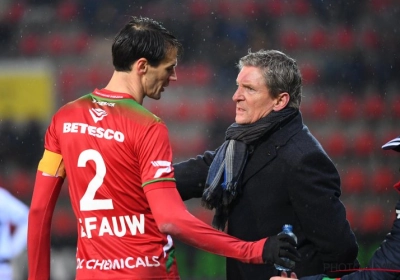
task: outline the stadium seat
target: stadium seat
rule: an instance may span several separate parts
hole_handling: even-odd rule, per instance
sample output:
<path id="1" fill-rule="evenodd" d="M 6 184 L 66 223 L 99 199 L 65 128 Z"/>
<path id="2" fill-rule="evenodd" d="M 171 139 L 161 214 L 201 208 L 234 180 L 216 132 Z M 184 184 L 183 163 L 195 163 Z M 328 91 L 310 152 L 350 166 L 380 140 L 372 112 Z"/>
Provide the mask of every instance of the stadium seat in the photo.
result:
<path id="1" fill-rule="evenodd" d="M 356 218 L 358 217 L 356 209 L 351 205 L 347 204 L 346 207 L 346 219 L 347 219 L 349 223 L 351 228 L 354 229 L 358 227 L 359 223 L 359 219 Z"/>
<path id="2" fill-rule="evenodd" d="M 18 169 L 12 174 L 10 179 L 9 182 L 11 186 L 11 189 L 13 193 L 17 197 L 25 201 L 26 200 L 30 200 L 32 196 L 32 192 L 34 183 L 34 177 L 25 170 L 21 169 Z"/>
<path id="3" fill-rule="evenodd" d="M 391 168 L 387 167 L 380 167 L 372 173 L 371 180 L 371 186 L 373 191 L 377 193 L 383 193 L 389 191 L 387 190 L 391 191 L 394 184 L 395 183 L 394 172 Z"/>
<path id="4" fill-rule="evenodd" d="M 274 17 L 278 17 L 282 16 L 286 13 L 285 4 L 283 1 L 277 0 L 271 0 L 269 1 L 265 1 L 265 9 L 268 15 Z"/>
<path id="5" fill-rule="evenodd" d="M 280 43 L 280 44 L 284 50 L 289 51 L 297 50 L 297 49 L 301 47 L 301 44 L 302 42 L 299 34 L 298 31 L 291 29 L 290 30 L 286 30 L 280 33 L 280 39 L 279 37 Z"/>
<path id="6" fill-rule="evenodd" d="M 368 30 L 363 31 L 361 35 L 361 40 L 363 48 L 371 50 L 375 50 L 378 48 L 379 48 L 380 43 L 380 39 L 379 36 L 375 30 L 371 29 L 366 29 Z"/>
<path id="7" fill-rule="evenodd" d="M 40 38 L 35 34 L 31 33 L 21 37 L 19 44 L 19 49 L 22 55 L 30 56 L 35 55 L 39 53 L 41 47 L 40 44 Z"/>
<path id="8" fill-rule="evenodd" d="M 400 118 L 400 99 L 399 94 L 395 94 L 395 96 L 391 101 L 391 116 L 392 116 L 397 119 Z"/>
<path id="9" fill-rule="evenodd" d="M 2 14 L 3 17 L 4 15 L 4 20 L 9 23 L 12 24 L 16 24 L 21 21 L 25 13 L 27 7 L 26 7 L 24 3 L 26 1 L 14 1 L 16 2 L 12 3 L 8 9 L 8 11 L 4 11 Z"/>
<path id="10" fill-rule="evenodd" d="M 308 63 L 301 65 L 300 66 L 301 71 L 304 85 L 312 85 L 318 82 L 319 76 L 319 71 L 316 66 L 312 62 L 308 62 Z"/>
<path id="11" fill-rule="evenodd" d="M 361 209 L 360 218 L 361 216 L 360 227 L 361 231 L 365 234 L 371 234 L 382 231 L 386 226 L 386 222 L 385 220 L 386 214 L 382 207 L 378 205 L 368 205 L 367 207 L 362 210 Z"/>
<path id="12" fill-rule="evenodd" d="M 72 211 L 69 207 L 63 206 L 57 206 L 55 210 L 53 215 L 52 226 L 52 233 L 53 233 L 58 237 L 66 237 L 77 234 L 76 233 L 77 227 L 77 225 L 76 219 Z"/>
<path id="13" fill-rule="evenodd" d="M 79 8 L 76 2 L 71 0 L 66 0 L 68 1 L 60 1 L 57 7 L 56 8 L 56 13 L 58 20 L 63 21 L 71 21 L 75 19 L 78 15 Z"/>
<path id="14" fill-rule="evenodd" d="M 316 50 L 321 50 L 325 49 L 328 45 L 328 38 L 327 31 L 321 28 L 317 28 L 313 30 L 312 30 L 309 35 L 309 40 L 310 48 Z"/>
<path id="15" fill-rule="evenodd" d="M 366 157 L 371 155 L 374 151 L 377 151 L 379 147 L 376 143 L 375 135 L 370 131 L 360 131 L 357 135 L 356 134 L 352 143 L 352 150 L 356 156 L 362 157 Z"/>
<path id="16" fill-rule="evenodd" d="M 193 82 L 196 86 L 197 85 L 205 86 L 209 84 L 212 78 L 212 71 L 211 66 L 205 63 L 197 63 L 192 67 L 193 77 Z"/>
<path id="17" fill-rule="evenodd" d="M 377 120 L 383 117 L 385 112 L 385 104 L 383 99 L 380 95 L 376 94 L 374 94 L 366 97 L 363 104 L 363 108 L 362 112 L 364 113 L 363 117 L 370 120 Z"/>
<path id="18" fill-rule="evenodd" d="M 383 11 L 388 9 L 389 6 L 390 8 L 390 2 L 393 0 L 370 0 L 372 1 L 368 1 L 368 5 L 371 12 L 375 13 L 379 13 Z"/>
<path id="19" fill-rule="evenodd" d="M 346 169 L 345 169 L 341 175 L 341 186 L 344 193 L 361 193 L 365 188 L 368 181 L 368 177 L 367 179 L 366 174 L 362 167 L 356 166 L 352 167 L 352 166 Z"/>
<path id="20" fill-rule="evenodd" d="M 337 131 L 332 133 L 325 139 L 324 144 L 324 148 L 327 152 L 329 156 L 334 157 L 340 157 L 344 156 L 347 150 L 347 142 L 346 137 L 342 131 Z"/>
<path id="21" fill-rule="evenodd" d="M 354 120 L 356 116 L 357 117 L 359 109 L 357 105 L 357 102 L 355 98 L 354 98 L 349 94 L 344 94 L 339 97 L 336 107 L 337 107 L 338 117 L 343 121 L 349 121 Z"/>
<path id="22" fill-rule="evenodd" d="M 344 27 L 339 27 L 335 34 L 334 35 L 335 48 L 341 50 L 350 50 L 354 49 L 355 45 L 355 40 L 353 32 L 350 28 Z"/>
<path id="23" fill-rule="evenodd" d="M 257 1 L 251 0 L 243 0 L 238 3 L 239 5 L 240 3 L 240 9 L 244 15 L 245 15 L 248 17 L 253 17 L 259 15 L 262 11 L 262 10 L 259 3 Z"/>
<path id="24" fill-rule="evenodd" d="M 311 8 L 310 2 L 305 0 L 292 0 L 290 6 L 294 7 L 293 8 L 294 13 L 298 16 L 306 16 L 310 14 Z"/>
<path id="25" fill-rule="evenodd" d="M 72 41 L 71 51 L 75 54 L 81 54 L 85 52 L 89 49 L 90 43 L 90 39 L 87 33 L 79 33 L 72 37 L 71 41 Z"/>
<path id="26" fill-rule="evenodd" d="M 67 65 L 62 68 L 59 75 L 58 80 L 58 87 L 60 91 L 61 95 L 61 98 L 67 101 L 72 101 L 73 98 L 75 98 L 75 94 L 74 90 L 76 89 L 79 84 L 80 79 L 81 75 L 79 69 L 71 65 Z"/>
<path id="27" fill-rule="evenodd" d="M 54 33 L 56 34 L 51 34 L 46 37 L 48 38 L 45 38 L 47 49 L 47 51 L 51 54 L 55 56 L 59 56 L 63 54 L 67 51 L 67 43 L 63 34 L 59 33 Z"/>
<path id="28" fill-rule="evenodd" d="M 200 0 L 196 0 L 189 3 L 188 2 L 190 14 L 195 18 L 200 18 L 209 14 L 211 9 L 210 4 L 209 2 Z"/>
<path id="29" fill-rule="evenodd" d="M 309 106 L 308 110 L 309 110 L 310 117 L 312 117 L 314 121 L 319 120 L 324 120 L 328 117 L 329 113 L 329 108 L 330 108 L 328 100 L 322 95 L 320 95 L 313 98 L 308 105 Z"/>

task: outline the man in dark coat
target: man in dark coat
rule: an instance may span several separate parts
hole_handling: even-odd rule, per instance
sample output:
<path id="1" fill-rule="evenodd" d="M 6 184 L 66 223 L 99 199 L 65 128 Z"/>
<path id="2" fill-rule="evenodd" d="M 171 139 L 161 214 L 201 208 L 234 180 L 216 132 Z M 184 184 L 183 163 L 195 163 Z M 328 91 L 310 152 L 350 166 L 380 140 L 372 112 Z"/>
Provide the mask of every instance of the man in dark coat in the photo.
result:
<path id="1" fill-rule="evenodd" d="M 236 107 L 235 123 L 230 126 L 226 133 L 226 141 L 214 152 L 208 151 L 196 157 L 174 165 L 177 188 L 184 200 L 196 197 L 202 197 L 202 205 L 209 209 L 215 209 L 213 226 L 224 231 L 226 226 L 229 234 L 248 241 L 277 235 L 285 224 L 291 224 L 297 239 L 297 247 L 302 257 L 294 270 L 298 276 L 302 276 L 326 273 L 333 267 L 349 268 L 358 267 L 357 257 L 358 247 L 355 237 L 346 218 L 346 210 L 339 198 L 341 194 L 340 177 L 334 165 L 319 143 L 303 123 L 300 111 L 302 79 L 296 61 L 281 52 L 272 50 L 251 52 L 239 60 L 238 66 L 240 71 L 237 78 L 237 89 L 233 97 Z M 241 279 L 268 279 L 272 276 L 279 275 L 273 264 L 259 265 L 244 264 L 228 258 L 226 266 L 228 280 Z"/>
<path id="2" fill-rule="evenodd" d="M 372 279 L 377 280 L 383 280 L 400 279 L 400 198 L 396 204 L 395 211 L 397 216 L 393 223 L 392 229 L 380 246 L 373 255 L 366 269 L 349 274 L 341 278 L 343 280 L 368 280 Z M 400 136 L 382 146 L 383 149 L 387 150 L 391 149 L 400 152 Z M 316 276 L 302 277 L 301 280 L 326 280 L 333 279 L 328 277 L 325 275 L 314 275 Z M 393 186 L 400 194 L 400 181 Z M 270 279 L 273 280 L 279 280 L 288 279 L 290 278 L 280 277 L 277 276 Z M 293 273 L 291 279 L 297 279 L 296 275 Z"/>

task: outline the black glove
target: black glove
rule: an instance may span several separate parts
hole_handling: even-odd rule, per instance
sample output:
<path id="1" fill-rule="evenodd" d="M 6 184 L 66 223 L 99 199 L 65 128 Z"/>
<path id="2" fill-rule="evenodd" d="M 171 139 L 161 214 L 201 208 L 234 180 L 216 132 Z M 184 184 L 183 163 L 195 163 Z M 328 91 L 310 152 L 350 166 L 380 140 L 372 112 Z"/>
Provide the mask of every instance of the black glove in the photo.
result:
<path id="1" fill-rule="evenodd" d="M 302 259 L 300 255 L 296 248 L 296 243 L 294 239 L 290 236 L 286 234 L 279 234 L 281 235 L 273 236 L 268 238 L 264 245 L 262 256 L 264 261 L 268 264 L 276 264 L 290 269 L 294 269 L 294 264 L 289 262 L 291 261 L 298 262 Z M 281 259 L 282 257 L 289 259 L 285 261 Z"/>

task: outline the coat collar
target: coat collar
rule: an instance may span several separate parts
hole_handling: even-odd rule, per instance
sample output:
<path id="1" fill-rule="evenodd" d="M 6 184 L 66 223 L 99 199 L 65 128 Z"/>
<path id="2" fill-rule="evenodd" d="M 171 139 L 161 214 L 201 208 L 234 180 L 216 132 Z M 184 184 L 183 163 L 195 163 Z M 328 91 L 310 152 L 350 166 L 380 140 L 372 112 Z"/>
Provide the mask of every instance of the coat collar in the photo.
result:
<path id="1" fill-rule="evenodd" d="M 284 126 L 275 132 L 267 139 L 262 140 L 262 142 L 257 145 L 253 153 L 249 159 L 245 168 L 242 180 L 242 184 L 243 184 L 273 159 L 276 157 L 277 151 L 280 147 L 286 145 L 290 138 L 301 130 L 303 126 L 303 122 L 301 112 L 297 116 Z"/>

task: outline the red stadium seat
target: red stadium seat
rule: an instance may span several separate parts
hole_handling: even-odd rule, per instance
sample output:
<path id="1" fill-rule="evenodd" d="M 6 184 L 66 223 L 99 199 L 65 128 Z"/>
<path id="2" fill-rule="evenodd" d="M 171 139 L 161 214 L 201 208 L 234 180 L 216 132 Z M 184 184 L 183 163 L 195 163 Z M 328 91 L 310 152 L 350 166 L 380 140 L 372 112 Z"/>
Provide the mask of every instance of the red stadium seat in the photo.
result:
<path id="1" fill-rule="evenodd" d="M 370 0 L 372 1 L 368 1 L 368 5 L 371 12 L 372 11 L 374 13 L 378 13 L 388 9 L 390 6 L 390 4 L 391 0 Z"/>
<path id="2" fill-rule="evenodd" d="M 284 2 L 279 0 L 271 0 L 269 1 L 264 1 L 265 5 L 265 9 L 268 15 L 274 17 L 279 17 L 284 15 L 287 11 L 286 12 L 286 7 Z"/>
<path id="3" fill-rule="evenodd" d="M 71 51 L 76 54 L 80 54 L 85 52 L 89 49 L 90 43 L 90 39 L 87 33 L 81 33 L 74 36 L 71 41 L 72 41 Z"/>
<path id="4" fill-rule="evenodd" d="M 347 94 L 343 94 L 345 95 L 340 96 L 337 105 L 338 116 L 340 119 L 345 121 L 354 120 L 357 115 L 357 113 L 359 110 L 356 99 Z"/>
<path id="5" fill-rule="evenodd" d="M 387 167 L 380 167 L 372 174 L 371 181 L 372 190 L 375 192 L 379 193 L 386 192 L 389 190 L 391 190 L 395 182 L 394 173 L 393 175 L 394 171 L 391 168 Z"/>
<path id="6" fill-rule="evenodd" d="M 337 131 L 328 136 L 326 140 L 324 142 L 324 147 L 330 157 L 340 157 L 344 155 L 346 153 L 347 149 L 347 141 L 345 135 L 341 131 Z"/>
<path id="7" fill-rule="evenodd" d="M 59 4 L 56 9 L 57 19 L 61 21 L 70 21 L 76 18 L 78 14 L 79 9 L 77 3 L 74 1 L 69 0 L 65 1 L 60 1 Z"/>
<path id="8" fill-rule="evenodd" d="M 298 32 L 292 29 L 288 30 L 287 30 L 280 33 L 280 44 L 285 50 L 290 51 L 298 49 L 300 46 L 301 48 L 301 41 L 302 43 L 300 36 Z"/>
<path id="9" fill-rule="evenodd" d="M 386 215 L 385 211 L 379 206 L 377 205 L 369 205 L 367 208 L 363 209 L 361 213 L 360 226 L 361 231 L 365 234 L 369 234 L 378 232 L 382 231 L 382 229 L 386 227 L 386 223 L 385 219 Z"/>
<path id="10" fill-rule="evenodd" d="M 37 55 L 39 52 L 41 47 L 40 44 L 40 38 L 35 34 L 31 33 L 24 36 L 22 36 L 20 41 L 19 44 L 19 48 L 21 52 L 21 54 L 30 56 L 31 55 Z"/>
<path id="11" fill-rule="evenodd" d="M 391 115 L 396 118 L 400 118 L 400 99 L 399 94 L 396 94 L 394 98 L 391 101 Z"/>
<path id="12" fill-rule="evenodd" d="M 324 96 L 320 95 L 313 98 L 308 105 L 309 107 L 308 109 L 311 117 L 315 120 L 323 120 L 327 118 L 329 114 L 329 102 Z"/>
<path id="13" fill-rule="evenodd" d="M 341 183 L 342 189 L 344 193 L 361 193 L 365 187 L 368 181 L 366 175 L 365 171 L 360 167 L 350 167 L 344 171 L 345 172 L 341 174 Z"/>
<path id="14" fill-rule="evenodd" d="M 356 217 L 358 216 L 356 212 L 355 208 L 350 205 L 346 205 L 346 218 L 348 221 L 352 229 L 357 228 L 359 223 L 358 224 L 359 219 Z"/>
<path id="15" fill-rule="evenodd" d="M 63 99 L 67 101 L 70 101 L 76 97 L 75 94 L 74 90 L 76 89 L 78 85 L 80 80 L 81 74 L 79 69 L 71 65 L 62 68 L 60 72 L 59 81 L 58 83 L 62 98 Z"/>
<path id="16" fill-rule="evenodd" d="M 385 104 L 383 99 L 380 95 L 376 94 L 374 94 L 366 97 L 364 102 L 363 107 L 364 116 L 366 119 L 375 120 L 382 118 L 384 116 L 385 108 Z"/>
<path id="17" fill-rule="evenodd" d="M 310 47 L 315 50 L 321 50 L 325 49 L 328 45 L 328 38 L 327 31 L 323 29 L 319 28 L 315 28 L 317 29 L 312 30 L 309 36 Z"/>
<path id="18" fill-rule="evenodd" d="M 311 62 L 309 62 L 300 66 L 304 85 L 311 85 L 317 83 L 319 78 L 319 75 L 317 67 Z"/>
<path id="19" fill-rule="evenodd" d="M 199 18 L 210 14 L 211 7 L 209 2 L 200 0 L 194 0 L 196 1 L 192 1 L 188 4 L 189 6 L 189 8 L 190 14 L 196 18 Z"/>
<path id="20" fill-rule="evenodd" d="M 24 1 L 16 1 L 12 4 L 11 4 L 8 10 L 9 11 L 4 11 L 4 13 L 2 13 L 4 16 L 4 20 L 9 23 L 14 24 L 20 22 L 24 15 L 26 10 L 26 6 L 24 5 Z"/>
<path id="21" fill-rule="evenodd" d="M 211 66 L 205 63 L 198 63 L 194 65 L 192 70 L 194 74 L 193 79 L 194 84 L 199 85 L 203 85 L 201 86 L 207 85 L 209 84 L 213 76 Z"/>
<path id="22" fill-rule="evenodd" d="M 376 144 L 376 140 L 374 134 L 370 131 L 361 131 L 360 133 L 356 135 L 352 144 L 352 149 L 356 156 L 364 157 L 369 156 L 376 150 L 380 147 Z"/>
<path id="23" fill-rule="evenodd" d="M 13 194 L 23 200 L 30 200 L 31 197 L 34 184 L 34 176 L 33 176 L 26 171 L 21 169 L 22 170 L 16 170 L 12 175 L 10 179 L 11 189 L 13 193 Z"/>
<path id="24" fill-rule="evenodd" d="M 50 35 L 46 38 L 47 44 L 44 44 L 49 48 L 47 49 L 52 55 L 57 56 L 58 56 L 65 53 L 67 50 L 67 43 L 63 34 L 57 33 L 56 34 L 52 34 Z"/>
<path id="25" fill-rule="evenodd" d="M 371 29 L 366 29 L 361 35 L 361 39 L 363 48 L 367 49 L 374 50 L 378 49 L 380 44 L 380 40 L 379 36 L 375 30 Z"/>
<path id="26" fill-rule="evenodd" d="M 305 0 L 292 0 L 290 6 L 294 7 L 293 8 L 294 13 L 299 16 L 305 16 L 310 14 L 311 8 L 310 2 Z"/>
<path id="27" fill-rule="evenodd" d="M 77 225 L 76 219 L 72 211 L 69 207 L 61 206 L 56 207 L 56 208 L 54 212 L 52 223 L 52 232 L 58 237 L 66 237 L 76 235 Z"/>
<path id="28" fill-rule="evenodd" d="M 346 27 L 343 27 L 339 28 L 334 36 L 335 38 L 335 46 L 337 49 L 344 50 L 351 50 L 354 48 L 355 44 L 355 40 L 354 35 L 352 30 Z"/>

